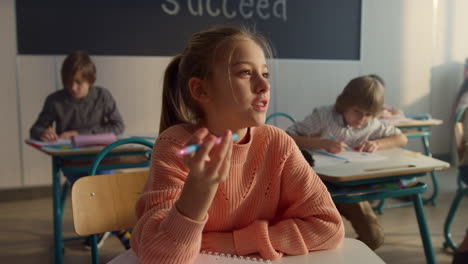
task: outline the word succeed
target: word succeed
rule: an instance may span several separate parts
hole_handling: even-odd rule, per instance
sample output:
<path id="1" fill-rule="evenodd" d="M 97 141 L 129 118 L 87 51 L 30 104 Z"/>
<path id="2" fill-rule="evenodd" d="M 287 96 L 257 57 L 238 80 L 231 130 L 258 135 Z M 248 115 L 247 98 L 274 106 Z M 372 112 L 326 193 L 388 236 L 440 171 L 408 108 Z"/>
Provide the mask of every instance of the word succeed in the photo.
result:
<path id="1" fill-rule="evenodd" d="M 249 19 L 255 16 L 259 17 L 261 19 L 266 20 L 272 18 L 277 18 L 286 21 L 287 19 L 287 0 L 237 0 L 238 4 L 237 9 L 232 8 L 228 8 L 228 4 L 229 0 L 216 1 L 208 0 L 186 0 L 186 6 L 189 13 L 193 16 L 200 16 L 207 15 L 212 17 L 223 16 L 229 19 L 235 18 L 238 16 L 244 19 Z M 162 11 L 169 15 L 178 15 L 181 9 L 181 5 L 178 0 L 167 0 L 161 4 Z"/>

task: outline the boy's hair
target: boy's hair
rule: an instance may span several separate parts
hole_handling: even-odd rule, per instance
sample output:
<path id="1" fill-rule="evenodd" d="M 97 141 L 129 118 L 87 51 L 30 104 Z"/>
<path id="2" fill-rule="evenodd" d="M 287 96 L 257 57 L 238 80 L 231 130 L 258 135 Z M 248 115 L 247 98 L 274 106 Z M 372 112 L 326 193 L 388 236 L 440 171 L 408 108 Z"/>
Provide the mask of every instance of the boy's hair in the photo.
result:
<path id="1" fill-rule="evenodd" d="M 362 76 L 354 79 L 349 82 L 344 89 L 340 95 L 336 98 L 335 108 L 338 113 L 342 114 L 348 109 L 355 106 L 361 108 L 362 110 L 370 112 L 373 116 L 377 116 L 383 109 L 384 101 L 384 89 L 382 84 L 377 78 L 368 76 Z"/>
<path id="2" fill-rule="evenodd" d="M 265 38 L 251 29 L 241 26 L 217 26 L 194 34 L 187 44 L 182 54 L 176 55 L 172 60 L 167 67 L 164 75 L 162 108 L 159 131 L 161 133 L 170 126 L 182 123 L 194 123 L 203 118 L 203 112 L 201 108 L 198 104 L 192 97 L 188 87 L 188 82 L 193 76 L 202 79 L 210 78 L 218 53 L 222 54 L 228 54 L 228 60 L 231 59 L 235 41 L 249 39 L 255 42 L 264 52 L 266 57 L 269 58 L 273 55 L 271 49 Z M 226 51 L 227 48 L 228 53 L 220 53 Z"/>
<path id="3" fill-rule="evenodd" d="M 62 65 L 61 72 L 62 83 L 65 88 L 72 84 L 73 79 L 76 73 L 81 73 L 82 77 L 92 86 L 96 79 L 96 69 L 95 65 L 89 55 L 84 51 L 77 50 L 71 53 L 66 57 Z"/>

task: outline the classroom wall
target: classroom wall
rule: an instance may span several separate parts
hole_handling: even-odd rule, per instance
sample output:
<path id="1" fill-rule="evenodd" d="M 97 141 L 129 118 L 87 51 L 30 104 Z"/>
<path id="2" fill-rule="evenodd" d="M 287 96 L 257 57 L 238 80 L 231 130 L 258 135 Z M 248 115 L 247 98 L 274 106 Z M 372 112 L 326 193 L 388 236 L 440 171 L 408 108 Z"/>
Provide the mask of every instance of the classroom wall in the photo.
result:
<path id="1" fill-rule="evenodd" d="M 1 123 L 0 136 L 2 143 L 2 147 L 0 147 L 0 188 L 2 188 L 22 185 L 22 178 L 20 160 L 21 159 L 20 150 L 19 119 L 17 103 L 16 68 L 16 37 L 15 33 L 14 4 L 13 0 L 0 1 L 0 87 L 1 91 L 0 100 L 0 119 Z"/>
<path id="2" fill-rule="evenodd" d="M 333 102 L 336 96 L 351 78 L 364 74 L 376 73 L 384 77 L 387 87 L 385 92 L 386 102 L 400 108 L 409 113 L 430 112 L 436 118 L 448 120 L 450 116 L 450 108 L 461 81 L 462 65 L 468 54 L 468 35 L 463 25 L 467 25 L 468 19 L 463 13 L 468 7 L 464 0 L 429 1 L 425 0 L 363 0 L 361 56 L 361 61 L 295 60 L 272 60 L 272 98 L 269 112 L 282 111 L 293 114 L 297 119 L 302 119 L 316 106 Z M 46 185 L 50 185 L 50 158 L 24 144 L 23 139 L 28 137 L 30 127 L 41 108 L 47 94 L 61 88 L 59 70 L 64 56 L 49 56 L 17 55 L 16 48 L 14 0 L 1 0 L 0 6 L 0 85 L 2 92 L 0 99 L 2 122 L 10 126 L 3 126 L 0 133 L 8 147 L 0 149 L 0 188 L 11 188 Z M 158 128 L 161 103 L 160 97 L 163 70 L 171 58 L 159 57 L 93 56 L 98 68 L 98 78 L 96 84 L 108 88 L 113 94 L 125 121 L 127 134 L 155 133 Z M 439 155 L 450 152 L 451 129 L 446 125 L 435 129 L 431 142 L 433 152 Z M 420 140 L 410 143 L 410 148 L 421 151 Z M 278 119 L 277 126 L 288 127 L 289 121 Z"/>

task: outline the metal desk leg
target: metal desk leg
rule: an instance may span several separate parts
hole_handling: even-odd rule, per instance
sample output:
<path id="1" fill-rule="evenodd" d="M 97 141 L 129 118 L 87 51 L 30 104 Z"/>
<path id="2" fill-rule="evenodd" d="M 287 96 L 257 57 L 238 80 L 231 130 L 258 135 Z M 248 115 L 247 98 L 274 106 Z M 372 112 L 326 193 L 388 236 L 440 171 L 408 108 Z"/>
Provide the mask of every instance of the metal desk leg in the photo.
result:
<path id="1" fill-rule="evenodd" d="M 424 203 L 430 203 L 434 206 L 436 205 L 436 201 L 435 201 L 438 195 L 438 181 L 436 177 L 436 173 L 434 172 L 430 172 L 433 184 L 433 192 L 431 196 L 429 198 L 423 199 Z M 422 138 L 422 142 L 427 156 L 432 157 L 432 154 L 429 145 L 429 141 L 428 137 L 424 136 Z"/>
<path id="2" fill-rule="evenodd" d="M 61 199 L 60 172 L 59 168 L 60 166 L 60 161 L 58 157 L 52 157 L 52 183 L 53 205 L 53 213 L 54 235 L 54 244 L 53 249 L 54 253 L 53 258 L 53 263 L 59 264 L 63 264 L 63 251 L 62 228 L 62 216 L 63 212 L 61 204 Z"/>
<path id="3" fill-rule="evenodd" d="M 430 264 L 435 264 L 436 262 L 431 240 L 427 224 L 422 201 L 420 194 L 413 194 L 412 197 L 417 218 L 421 237 L 423 245 L 427 263 Z"/>

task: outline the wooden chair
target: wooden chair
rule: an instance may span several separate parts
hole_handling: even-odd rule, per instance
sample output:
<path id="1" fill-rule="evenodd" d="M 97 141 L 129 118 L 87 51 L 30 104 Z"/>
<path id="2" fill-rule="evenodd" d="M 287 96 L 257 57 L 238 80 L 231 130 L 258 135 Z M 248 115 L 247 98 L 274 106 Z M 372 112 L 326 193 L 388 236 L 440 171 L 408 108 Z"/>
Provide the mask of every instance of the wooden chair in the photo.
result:
<path id="1" fill-rule="evenodd" d="M 456 194 L 450 208 L 444 224 L 444 234 L 445 240 L 443 244 L 443 248 L 450 248 L 455 251 L 457 247 L 453 241 L 451 234 L 451 225 L 457 209 L 461 200 L 463 196 L 468 195 L 468 187 L 462 182 L 461 177 L 461 173 L 459 169 L 457 177 L 457 182 L 458 186 Z M 464 140 L 464 129 L 463 125 L 464 119 L 468 117 L 465 116 L 467 108 L 463 108 L 456 114 L 454 128 L 454 139 L 457 151 L 455 152 L 458 154 L 457 158 L 460 162 L 463 158 L 464 150 L 468 147 L 466 142 Z"/>
<path id="2" fill-rule="evenodd" d="M 113 231 L 118 230 L 130 229 L 135 225 L 136 221 L 134 210 L 135 203 L 141 193 L 149 172 L 149 170 L 141 171 L 93 176 L 89 176 L 83 177 L 76 181 L 72 188 L 72 203 L 73 217 L 75 232 L 79 235 L 84 236 Z"/>
<path id="3" fill-rule="evenodd" d="M 132 228 L 136 221 L 134 214 L 134 205 L 142 190 L 149 171 L 141 171 L 125 173 L 120 173 L 94 176 L 99 167 L 102 160 L 114 149 L 126 144 L 137 144 L 145 146 L 152 150 L 154 143 L 138 138 L 125 138 L 117 141 L 107 146 L 99 152 L 90 168 L 90 176 L 83 177 L 76 181 L 72 188 L 72 204 L 74 224 L 76 233 L 80 235 L 90 235 L 91 239 L 91 256 L 93 264 L 98 264 L 99 260 L 96 234 Z"/>

